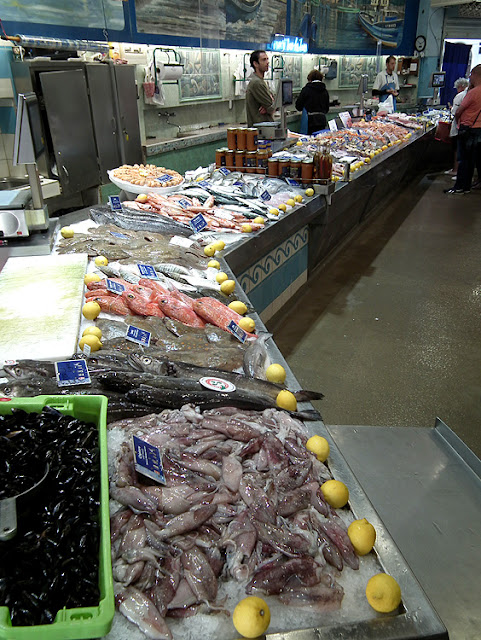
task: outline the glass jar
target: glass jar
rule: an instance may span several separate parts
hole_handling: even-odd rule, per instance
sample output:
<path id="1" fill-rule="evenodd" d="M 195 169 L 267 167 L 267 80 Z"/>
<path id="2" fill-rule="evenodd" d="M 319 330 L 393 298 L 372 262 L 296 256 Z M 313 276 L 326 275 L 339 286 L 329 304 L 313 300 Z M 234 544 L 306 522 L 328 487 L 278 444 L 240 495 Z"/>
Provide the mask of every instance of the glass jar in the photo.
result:
<path id="1" fill-rule="evenodd" d="M 232 127 L 227 129 L 227 143 L 228 149 L 232 150 L 236 150 L 237 146 L 236 138 L 237 136 L 237 128 L 232 128 Z"/>
<path id="2" fill-rule="evenodd" d="M 302 161 L 301 166 L 301 181 L 304 186 L 310 186 L 312 182 L 313 178 L 313 172 L 314 166 L 313 159 L 309 158 Z"/>
<path id="3" fill-rule="evenodd" d="M 247 151 L 245 155 L 246 161 L 245 159 L 245 164 L 246 172 L 249 173 L 255 173 L 256 171 L 257 157 L 257 152 L 255 151 Z"/>
<path id="4" fill-rule="evenodd" d="M 235 168 L 235 151 L 233 150 L 227 149 L 225 153 L 226 157 L 226 168 L 232 172 Z"/>
<path id="5" fill-rule="evenodd" d="M 266 174 L 268 167 L 268 157 L 266 149 L 257 149 L 257 167 L 256 172 L 259 174 Z"/>
<path id="6" fill-rule="evenodd" d="M 235 169 L 238 171 L 245 171 L 245 152 L 242 150 L 237 150 L 239 151 L 235 151 Z"/>
<path id="7" fill-rule="evenodd" d="M 268 176 L 273 177 L 278 177 L 279 175 L 278 159 L 276 158 L 268 158 L 267 164 L 268 170 Z"/>
<path id="8" fill-rule="evenodd" d="M 290 177 L 296 181 L 300 180 L 301 176 L 301 159 L 299 158 L 293 157 L 292 159 L 291 157 L 290 168 Z"/>
<path id="9" fill-rule="evenodd" d="M 282 178 L 286 178 L 290 177 L 290 159 L 288 158 L 280 158 L 278 161 L 278 175 Z"/>
<path id="10" fill-rule="evenodd" d="M 225 167 L 226 167 L 226 153 L 227 149 L 225 148 L 221 148 L 216 150 L 215 155 L 216 168 Z"/>
<path id="11" fill-rule="evenodd" d="M 319 184 L 326 184 L 332 180 L 332 157 L 328 145 L 326 144 L 321 145 L 318 139 L 318 147 L 314 155 L 314 180 Z"/>
<path id="12" fill-rule="evenodd" d="M 238 128 L 237 131 L 236 140 L 237 150 L 245 151 L 246 149 L 246 139 L 247 135 L 246 133 L 247 129 L 245 128 Z"/>
<path id="13" fill-rule="evenodd" d="M 257 151 L 258 135 L 258 128 L 246 128 L 246 147 L 248 151 Z"/>

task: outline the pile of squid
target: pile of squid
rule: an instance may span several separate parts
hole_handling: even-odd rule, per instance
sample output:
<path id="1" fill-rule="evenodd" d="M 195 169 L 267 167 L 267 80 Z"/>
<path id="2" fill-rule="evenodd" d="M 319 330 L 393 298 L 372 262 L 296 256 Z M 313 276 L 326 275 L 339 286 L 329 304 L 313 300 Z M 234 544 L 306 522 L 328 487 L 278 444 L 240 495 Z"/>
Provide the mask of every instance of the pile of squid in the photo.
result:
<path id="1" fill-rule="evenodd" d="M 122 614 L 135 624 L 150 638 L 168 640 L 173 637 L 167 620 L 203 613 L 225 612 L 231 608 L 222 595 L 222 586 L 227 582 L 239 584 L 240 593 L 276 597 L 284 604 L 319 611 L 335 610 L 341 606 L 344 591 L 336 580 L 345 565 L 355 570 L 359 568 L 359 560 L 349 540 L 343 518 L 325 502 L 319 486 L 332 477 L 328 467 L 305 448 L 308 435 L 304 424 L 276 408 L 259 412 L 223 407 L 202 412 L 191 404 L 179 409 L 109 424 L 109 450 L 117 443 L 116 461 L 110 463 L 112 506 L 120 506 L 111 519 L 113 570 L 117 606 Z M 166 485 L 156 484 L 135 471 L 131 443 L 133 434 L 161 449 Z"/>

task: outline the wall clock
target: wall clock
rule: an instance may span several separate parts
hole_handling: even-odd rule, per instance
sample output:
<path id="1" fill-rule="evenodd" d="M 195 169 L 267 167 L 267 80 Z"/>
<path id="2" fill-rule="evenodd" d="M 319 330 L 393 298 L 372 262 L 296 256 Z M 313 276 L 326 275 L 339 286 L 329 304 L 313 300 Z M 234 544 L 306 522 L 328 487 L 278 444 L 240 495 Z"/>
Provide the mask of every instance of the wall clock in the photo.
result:
<path id="1" fill-rule="evenodd" d="M 426 46 L 426 38 L 422 35 L 420 35 L 416 37 L 415 43 L 415 47 L 416 51 L 420 52 L 424 51 L 424 50 Z"/>

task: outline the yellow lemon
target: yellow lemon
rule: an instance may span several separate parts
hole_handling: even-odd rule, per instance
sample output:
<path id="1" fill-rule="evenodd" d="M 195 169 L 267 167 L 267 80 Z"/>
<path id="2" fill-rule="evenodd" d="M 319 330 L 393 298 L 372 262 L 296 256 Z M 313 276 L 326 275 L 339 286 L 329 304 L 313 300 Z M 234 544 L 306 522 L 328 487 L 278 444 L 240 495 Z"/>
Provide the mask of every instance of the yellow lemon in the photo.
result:
<path id="1" fill-rule="evenodd" d="M 90 334 L 83 336 L 79 342 L 79 348 L 83 351 L 85 345 L 89 346 L 92 352 L 97 351 L 102 347 L 102 344 L 97 336 Z"/>
<path id="2" fill-rule="evenodd" d="M 218 272 L 220 273 L 216 274 L 216 278 L 215 278 L 218 283 L 221 284 L 227 280 L 228 280 L 228 275 L 224 272 Z"/>
<path id="3" fill-rule="evenodd" d="M 82 336 L 90 335 L 94 335 L 95 336 L 100 340 L 102 336 L 102 332 L 100 328 L 96 326 L 92 325 L 93 326 L 89 326 L 83 331 Z"/>
<path id="4" fill-rule="evenodd" d="M 225 242 L 221 240 L 218 240 L 213 243 L 212 244 L 216 250 L 217 251 L 222 251 L 225 247 Z"/>
<path id="5" fill-rule="evenodd" d="M 254 596 L 248 596 L 239 602 L 234 609 L 232 620 L 236 631 L 246 638 L 256 638 L 265 634 L 270 624 L 270 611 L 266 602 L 261 598 Z"/>
<path id="6" fill-rule="evenodd" d="M 368 156 L 364 158 L 364 162 L 368 164 L 372 161 L 371 160 L 369 156 Z"/>
<path id="7" fill-rule="evenodd" d="M 146 194 L 140 194 L 136 197 L 136 201 L 142 203 L 143 203 L 147 202 L 148 198 L 148 195 Z"/>
<path id="8" fill-rule="evenodd" d="M 266 379 L 271 382 L 281 384 L 285 382 L 286 376 L 286 372 L 283 366 L 279 364 L 274 363 L 267 367 L 266 372 L 265 370 Z"/>
<path id="9" fill-rule="evenodd" d="M 98 266 L 106 266 L 108 263 L 108 259 L 104 256 L 97 256 L 95 259 L 95 265 Z"/>
<path id="10" fill-rule="evenodd" d="M 278 407 L 291 411 L 297 411 L 297 401 L 293 393 L 287 390 L 283 390 L 279 392 L 276 398 L 276 403 Z"/>
<path id="11" fill-rule="evenodd" d="M 363 519 L 353 521 L 349 526 L 347 532 L 353 546 L 357 554 L 361 556 L 365 555 L 371 551 L 374 545 L 376 538 L 376 531 L 373 525 L 367 521 L 364 517 Z"/>
<path id="12" fill-rule="evenodd" d="M 232 302 L 227 306 L 231 309 L 240 315 L 244 315 L 247 311 L 247 306 L 241 301 L 237 300 Z"/>
<path id="13" fill-rule="evenodd" d="M 276 208 L 271 208 L 270 207 L 269 212 L 271 215 L 277 215 L 275 216 L 279 215 L 279 210 Z"/>
<path id="14" fill-rule="evenodd" d="M 255 323 L 253 319 L 248 317 L 244 317 L 239 320 L 238 324 L 243 330 L 248 332 L 250 333 L 254 332 L 255 328 Z"/>
<path id="15" fill-rule="evenodd" d="M 286 204 L 282 203 L 278 205 L 278 209 L 284 212 L 286 212 L 287 209 Z"/>
<path id="16" fill-rule="evenodd" d="M 303 144 L 301 140 L 299 140 L 296 142 L 296 146 L 302 146 L 302 144 Z"/>
<path id="17" fill-rule="evenodd" d="M 101 280 L 101 278 L 98 274 L 94 273 L 89 273 L 84 276 L 84 283 L 87 284 L 93 282 L 97 282 Z"/>
<path id="18" fill-rule="evenodd" d="M 334 508 L 341 508 L 345 506 L 349 499 L 349 490 L 343 482 L 336 480 L 328 480 L 321 485 L 321 490 L 327 503 Z"/>
<path id="19" fill-rule="evenodd" d="M 61 228 L 60 232 L 63 238 L 71 238 L 74 236 L 74 232 L 73 228 L 67 226 Z"/>
<path id="20" fill-rule="evenodd" d="M 313 453 L 314 453 L 319 461 L 324 462 L 328 458 L 330 451 L 330 447 L 328 441 L 323 436 L 315 435 L 308 439 L 306 444 L 306 448 Z"/>
<path id="21" fill-rule="evenodd" d="M 247 233 L 253 232 L 252 231 L 252 226 L 249 224 L 242 224 L 241 228 L 242 232 Z"/>
<path id="22" fill-rule="evenodd" d="M 294 205 L 296 204 L 294 199 L 291 198 L 286 201 L 286 204 L 292 207 L 296 206 Z"/>
<path id="23" fill-rule="evenodd" d="M 220 269 L 220 263 L 216 260 L 210 260 L 208 263 L 208 267 L 214 268 L 216 269 Z"/>
<path id="24" fill-rule="evenodd" d="M 297 194 L 294 199 L 296 203 L 302 203 L 303 199 L 301 195 L 299 194 Z"/>
<path id="25" fill-rule="evenodd" d="M 99 314 L 101 310 L 100 306 L 97 302 L 92 301 L 85 303 L 82 309 L 82 313 L 86 319 L 90 320 L 94 320 Z"/>
<path id="26" fill-rule="evenodd" d="M 263 224 L 265 223 L 265 219 L 263 217 L 259 216 L 253 220 L 253 223 L 258 224 Z"/>
<path id="27" fill-rule="evenodd" d="M 223 281 L 220 288 L 222 293 L 229 295 L 234 291 L 235 287 L 235 281 L 233 280 L 228 280 L 230 279 Z"/>
<path id="28" fill-rule="evenodd" d="M 211 257 L 215 255 L 216 250 L 213 244 L 208 244 L 204 249 L 204 253 L 206 256 Z"/>
<path id="29" fill-rule="evenodd" d="M 314 189 L 310 188 L 307 188 L 305 191 L 305 195 L 309 197 L 312 197 L 314 194 Z"/>
<path id="30" fill-rule="evenodd" d="M 379 573 L 370 578 L 366 586 L 366 597 L 372 608 L 381 613 L 389 613 L 397 609 L 401 602 L 401 590 L 399 585 L 393 577 L 384 573 Z"/>

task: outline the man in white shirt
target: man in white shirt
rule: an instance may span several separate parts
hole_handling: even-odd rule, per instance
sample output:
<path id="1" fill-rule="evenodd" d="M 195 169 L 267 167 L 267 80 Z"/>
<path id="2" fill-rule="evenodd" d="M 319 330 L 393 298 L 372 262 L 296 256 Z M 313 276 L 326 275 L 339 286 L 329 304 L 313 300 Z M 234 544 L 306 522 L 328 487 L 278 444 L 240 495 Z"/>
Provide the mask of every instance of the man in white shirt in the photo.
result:
<path id="1" fill-rule="evenodd" d="M 372 95 L 375 96 L 379 96 L 380 103 L 384 102 L 388 97 L 388 96 L 392 94 L 394 110 L 396 109 L 396 97 L 399 93 L 399 81 L 397 73 L 394 71 L 396 63 L 396 58 L 392 55 L 387 57 L 386 62 L 386 70 L 378 73 L 373 84 Z"/>

